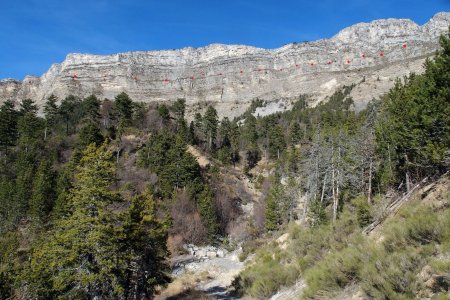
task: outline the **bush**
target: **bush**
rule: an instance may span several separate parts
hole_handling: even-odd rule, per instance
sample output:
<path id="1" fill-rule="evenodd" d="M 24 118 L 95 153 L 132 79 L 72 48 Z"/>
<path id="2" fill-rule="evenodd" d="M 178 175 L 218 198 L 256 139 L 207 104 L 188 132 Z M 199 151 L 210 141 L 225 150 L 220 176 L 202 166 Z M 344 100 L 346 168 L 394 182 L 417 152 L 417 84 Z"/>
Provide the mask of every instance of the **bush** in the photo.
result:
<path id="1" fill-rule="evenodd" d="M 311 297 L 317 294 L 321 294 L 321 295 L 334 293 L 344 288 L 349 284 L 359 280 L 359 271 L 363 263 L 363 256 L 359 249 L 355 247 L 348 247 L 339 252 L 327 255 L 325 259 L 318 263 L 317 265 L 305 272 L 305 278 L 307 282 L 307 287 L 304 293 L 304 297 Z"/>
<path id="2" fill-rule="evenodd" d="M 174 237 L 169 240 L 173 242 L 171 246 L 171 251 L 175 250 L 174 247 L 187 243 L 198 244 L 203 244 L 207 242 L 207 230 L 204 225 L 196 206 L 194 200 L 189 198 L 186 192 L 180 192 L 175 195 L 174 199 L 169 208 L 170 210 L 172 221 L 172 225 L 168 233 Z"/>
<path id="3" fill-rule="evenodd" d="M 235 280 L 233 284 L 238 293 L 242 294 L 243 292 L 257 298 L 266 299 L 272 295 L 282 286 L 290 286 L 294 284 L 300 273 L 298 267 L 290 260 L 288 255 L 283 251 L 279 251 L 273 252 L 274 244 L 257 252 L 258 258 L 261 262 L 243 271 Z"/>
<path id="4" fill-rule="evenodd" d="M 367 202 L 367 198 L 362 195 L 353 200 L 352 203 L 355 206 L 356 210 L 358 223 L 361 228 L 365 227 L 373 222 L 373 217 L 372 208 Z"/>
<path id="5" fill-rule="evenodd" d="M 361 234 L 361 221 L 365 219 L 358 214 L 365 205 L 365 199 L 361 197 L 352 201 L 353 206 L 346 206 L 336 223 L 332 225 L 324 224 L 309 228 L 303 228 L 297 225 L 289 225 L 288 230 L 291 241 L 286 250 L 281 250 L 272 244 L 262 248 L 257 253 L 253 263 L 246 268 L 236 280 L 235 285 L 239 291 L 257 298 L 267 298 L 283 286 L 293 284 L 301 274 L 306 282 L 306 288 L 303 293 L 302 298 L 323 298 L 327 299 L 337 297 L 339 292 L 352 285 L 358 285 L 369 299 L 410 299 L 416 297 L 418 291 L 417 276 L 426 264 L 439 272 L 448 272 L 449 263 L 439 258 L 450 250 L 450 206 L 443 206 L 444 210 L 433 210 L 433 206 L 426 206 L 417 201 L 408 203 L 393 217 L 387 219 L 381 232 L 382 242 L 377 243 Z M 243 246 L 244 256 L 260 247 L 255 241 Z"/>

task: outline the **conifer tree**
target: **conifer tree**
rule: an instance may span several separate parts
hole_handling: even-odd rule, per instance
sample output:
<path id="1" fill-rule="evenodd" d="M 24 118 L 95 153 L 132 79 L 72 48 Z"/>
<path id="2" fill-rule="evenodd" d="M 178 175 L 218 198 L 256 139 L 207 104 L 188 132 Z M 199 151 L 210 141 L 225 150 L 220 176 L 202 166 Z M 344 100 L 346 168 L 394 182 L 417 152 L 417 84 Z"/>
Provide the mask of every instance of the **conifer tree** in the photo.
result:
<path id="1" fill-rule="evenodd" d="M 123 228 L 124 236 L 122 243 L 122 247 L 127 256 L 127 265 L 124 295 L 124 299 L 151 299 L 157 285 L 165 285 L 170 279 L 168 275 L 169 267 L 166 262 L 166 258 L 168 251 L 166 247 L 167 231 L 167 224 L 158 219 L 156 203 L 150 191 L 146 190 L 143 194 L 137 196 L 132 199 L 131 205 L 125 215 Z"/>
<path id="2" fill-rule="evenodd" d="M 168 123 L 170 119 L 170 112 L 168 108 L 165 104 L 160 104 L 162 105 L 158 105 L 158 113 L 161 118 L 161 122 L 160 127 L 166 126 Z"/>
<path id="3" fill-rule="evenodd" d="M 442 49 L 438 53 L 434 61 L 428 60 L 425 64 L 425 73 L 421 75 L 411 75 L 402 82 L 398 80 L 395 85 L 384 98 L 382 102 L 381 114 L 377 127 L 376 134 L 379 151 L 386 161 L 393 161 L 398 181 L 403 181 L 408 191 L 413 178 L 417 180 L 424 176 L 443 172 L 448 166 L 448 151 L 450 143 L 450 107 L 449 103 L 450 95 L 450 82 L 449 78 L 450 64 L 450 38 L 442 36 L 440 41 Z M 388 171 L 385 167 L 384 172 Z"/>
<path id="4" fill-rule="evenodd" d="M 54 184 L 55 175 L 52 169 L 51 164 L 48 160 L 43 160 L 37 169 L 34 180 L 33 185 L 32 191 L 32 195 L 29 206 L 30 210 L 29 214 L 36 225 L 40 225 L 44 223 L 54 204 L 55 199 L 55 195 Z"/>
<path id="5" fill-rule="evenodd" d="M 279 159 L 282 151 L 284 150 L 286 146 L 285 139 L 283 132 L 283 128 L 279 125 L 275 125 L 268 130 L 269 148 L 269 153 L 271 158 L 275 158 Z"/>
<path id="6" fill-rule="evenodd" d="M 89 122 L 94 123 L 98 123 L 98 121 L 100 117 L 100 109 L 101 103 L 95 95 L 90 95 L 90 96 L 84 99 L 83 104 L 82 102 L 85 117 Z"/>
<path id="7" fill-rule="evenodd" d="M 57 98 L 56 96 L 52 94 L 47 99 L 47 100 L 44 105 L 44 109 L 43 109 L 45 118 L 45 122 L 44 141 L 47 137 L 49 129 L 51 131 L 56 124 L 57 122 L 58 113 Z"/>
<path id="8" fill-rule="evenodd" d="M 82 298 L 86 299 L 105 298 L 117 298 L 125 292 L 122 282 L 125 271 L 123 267 L 125 265 L 124 256 L 119 249 L 119 237 L 116 217 L 108 208 L 109 204 L 120 199 L 117 194 L 109 189 L 114 179 L 115 167 L 111 160 L 111 154 L 104 145 L 98 148 L 91 144 L 85 151 L 77 170 L 75 186 L 70 193 L 70 215 L 66 218 L 60 219 L 55 225 L 53 233 L 45 239 L 43 243 L 34 248 L 31 257 L 30 267 L 24 275 L 27 287 L 25 291 L 31 296 L 41 298 Z"/>
<path id="9" fill-rule="evenodd" d="M 203 118 L 203 124 L 205 135 L 207 139 L 208 143 L 208 150 L 212 152 L 213 146 L 213 144 L 217 134 L 218 124 L 219 123 L 218 118 L 217 112 L 212 106 L 208 106 L 207 110 Z"/>
<path id="10" fill-rule="evenodd" d="M 20 116 L 24 116 L 25 114 L 30 113 L 36 114 L 38 109 L 36 105 L 33 100 L 29 99 L 25 99 L 21 101 L 19 108 L 19 114 Z"/>
<path id="11" fill-rule="evenodd" d="M 115 104 L 116 116 L 117 114 L 119 124 L 119 128 L 123 128 L 129 126 L 131 123 L 134 109 L 134 105 L 133 102 L 129 96 L 124 92 L 121 93 L 115 97 Z"/>
<path id="12" fill-rule="evenodd" d="M 14 103 L 10 100 L 6 100 L 0 108 L 0 145 L 4 149 L 6 156 L 8 152 L 8 148 L 14 145 L 16 141 L 17 137 L 17 118 L 18 114 L 14 108 Z"/>
<path id="13" fill-rule="evenodd" d="M 197 201 L 198 208 L 203 222 L 208 231 L 208 235 L 211 240 L 214 239 L 218 232 L 217 215 L 214 208 L 213 198 L 213 194 L 209 187 L 205 185 L 204 189 L 199 195 Z"/>
<path id="14" fill-rule="evenodd" d="M 82 108 L 81 101 L 73 95 L 69 95 L 61 101 L 61 104 L 59 108 L 59 113 L 64 121 L 64 122 L 66 126 L 66 135 L 68 135 L 72 130 L 70 129 L 76 125 L 78 121 L 81 116 L 81 112 L 80 111 Z"/>
<path id="15" fill-rule="evenodd" d="M 281 202 L 282 194 L 282 188 L 280 184 L 276 184 L 270 191 L 267 197 L 266 202 L 266 207 L 265 216 L 266 220 L 265 225 L 267 231 L 272 231 L 276 230 L 281 223 L 281 214 L 279 202 Z"/>

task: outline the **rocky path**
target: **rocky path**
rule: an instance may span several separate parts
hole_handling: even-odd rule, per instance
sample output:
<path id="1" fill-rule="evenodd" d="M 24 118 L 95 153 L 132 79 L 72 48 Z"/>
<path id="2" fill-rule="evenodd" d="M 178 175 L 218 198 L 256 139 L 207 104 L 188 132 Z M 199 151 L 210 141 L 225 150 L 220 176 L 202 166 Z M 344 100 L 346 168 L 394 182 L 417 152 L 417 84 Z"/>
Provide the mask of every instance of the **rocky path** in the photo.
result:
<path id="1" fill-rule="evenodd" d="M 230 288 L 234 278 L 244 267 L 244 263 L 240 262 L 238 256 L 238 251 L 236 251 L 229 253 L 223 250 L 219 250 L 218 253 L 226 252 L 220 257 L 211 257 L 211 255 L 214 251 L 203 250 L 201 249 L 196 252 L 210 253 L 209 257 L 197 257 L 194 255 L 190 255 L 184 256 L 183 261 L 179 261 L 176 268 L 174 270 L 177 274 L 174 276 L 181 276 L 185 274 L 189 274 L 199 279 L 195 287 L 198 290 L 202 291 L 212 299 L 237 299 L 230 294 Z"/>
<path id="2" fill-rule="evenodd" d="M 244 267 L 244 263 L 239 261 L 239 250 L 231 252 L 225 250 L 212 247 L 197 247 L 188 249 L 189 254 L 176 257 L 172 260 L 173 268 L 173 281 L 161 294 L 156 297 L 157 300 L 168 299 L 239 299 L 232 295 L 231 285 L 234 278 Z"/>

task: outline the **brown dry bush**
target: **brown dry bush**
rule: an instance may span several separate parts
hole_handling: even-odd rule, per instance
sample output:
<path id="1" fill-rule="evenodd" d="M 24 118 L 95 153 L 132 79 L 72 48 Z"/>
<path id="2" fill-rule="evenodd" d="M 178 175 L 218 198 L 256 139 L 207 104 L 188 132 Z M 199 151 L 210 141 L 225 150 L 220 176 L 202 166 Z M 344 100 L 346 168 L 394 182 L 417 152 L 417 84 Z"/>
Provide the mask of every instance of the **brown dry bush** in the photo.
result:
<path id="1" fill-rule="evenodd" d="M 220 190 L 215 193 L 214 203 L 216 211 L 216 214 L 218 218 L 218 222 L 221 233 L 228 233 L 226 230 L 230 223 L 234 221 L 238 218 L 241 213 L 240 204 L 239 206 L 240 199 L 236 198 L 232 198 L 225 190 Z"/>
<path id="2" fill-rule="evenodd" d="M 185 243 L 190 243 L 199 245 L 207 243 L 208 236 L 207 231 L 203 224 L 195 203 L 193 199 L 190 199 L 187 193 L 183 191 L 179 191 L 169 205 L 169 209 L 172 219 L 172 226 L 168 234 L 174 236 L 179 234 L 182 238 L 181 245 Z M 181 239 L 178 236 L 178 242 L 179 244 Z"/>

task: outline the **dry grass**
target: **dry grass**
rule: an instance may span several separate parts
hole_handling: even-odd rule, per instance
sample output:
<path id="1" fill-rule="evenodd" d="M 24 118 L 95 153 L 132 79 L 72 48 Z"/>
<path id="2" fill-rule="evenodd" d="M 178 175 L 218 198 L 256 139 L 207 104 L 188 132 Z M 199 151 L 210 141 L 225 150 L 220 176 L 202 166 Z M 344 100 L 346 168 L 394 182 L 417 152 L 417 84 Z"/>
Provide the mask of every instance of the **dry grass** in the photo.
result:
<path id="1" fill-rule="evenodd" d="M 208 272 L 203 272 L 194 276 L 193 274 L 187 274 L 177 278 L 172 282 L 163 290 L 157 295 L 156 294 L 155 300 L 180 300 L 197 299 L 201 300 L 212 299 L 202 291 L 197 290 L 196 287 L 199 282 L 206 280 L 210 277 Z"/>

